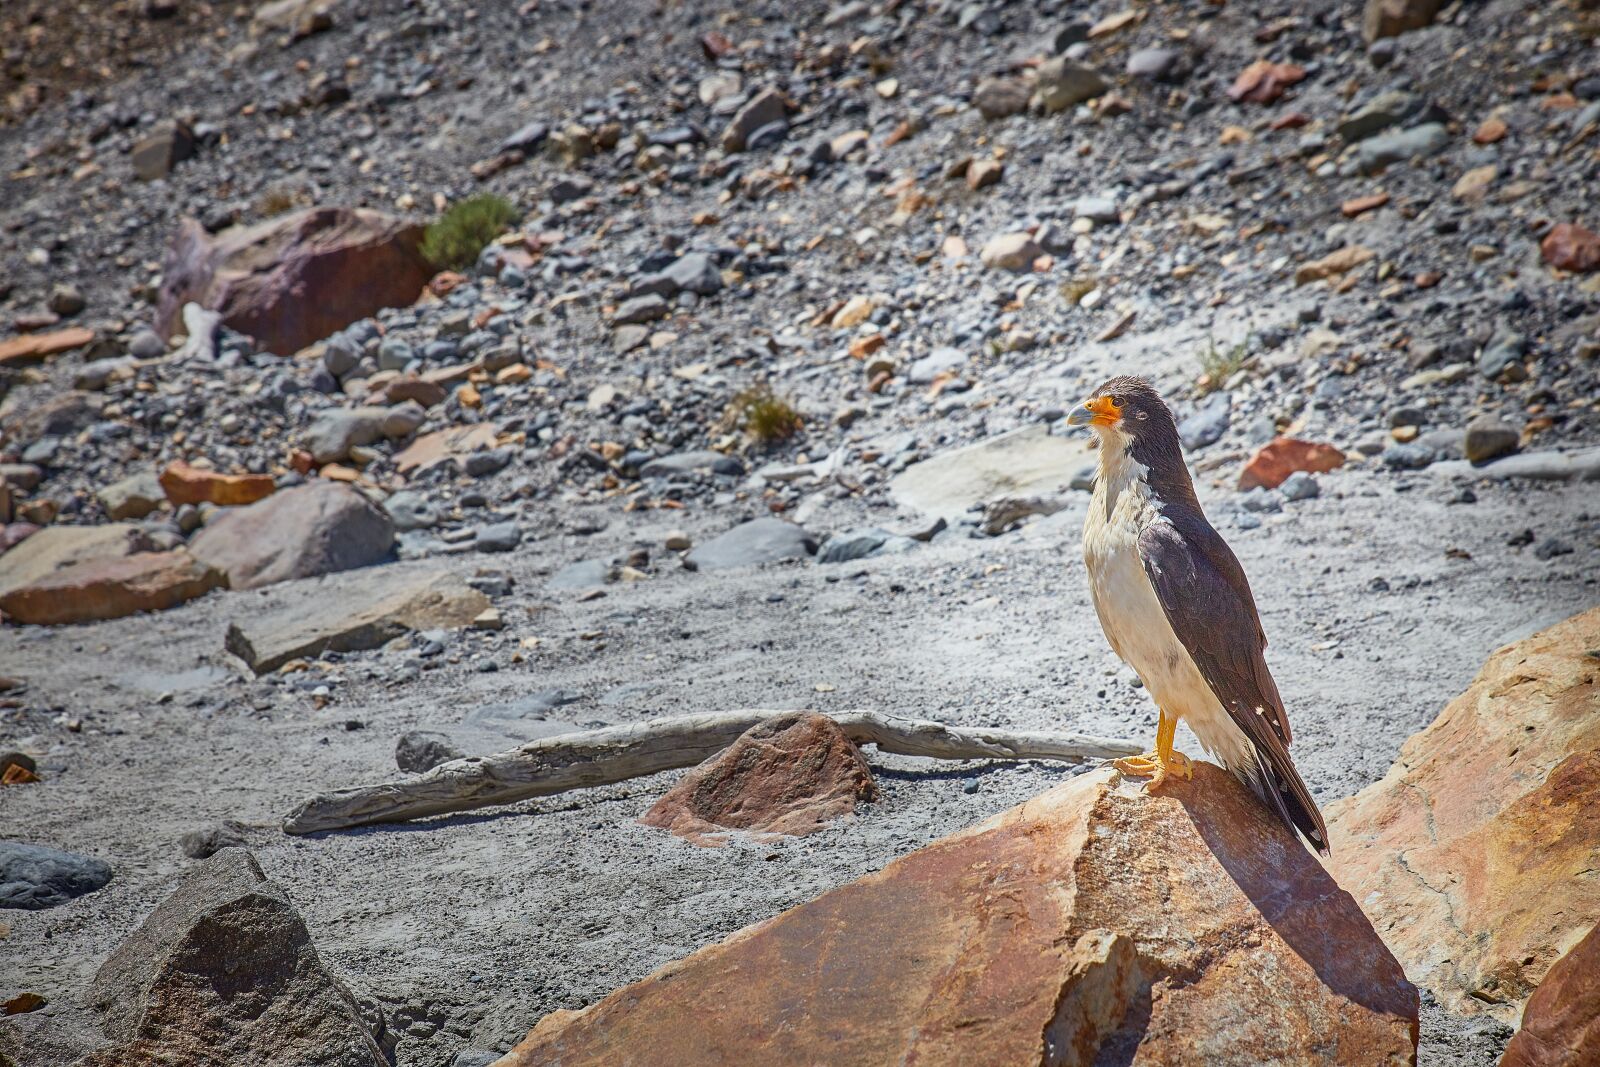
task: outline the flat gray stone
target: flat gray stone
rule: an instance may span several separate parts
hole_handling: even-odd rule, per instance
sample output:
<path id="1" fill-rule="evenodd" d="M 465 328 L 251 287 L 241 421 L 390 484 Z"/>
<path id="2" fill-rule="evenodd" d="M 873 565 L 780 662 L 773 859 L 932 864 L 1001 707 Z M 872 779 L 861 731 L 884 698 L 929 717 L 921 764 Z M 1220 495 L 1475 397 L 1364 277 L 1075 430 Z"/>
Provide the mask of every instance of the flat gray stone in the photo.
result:
<path id="1" fill-rule="evenodd" d="M 265 601 L 252 601 L 247 614 L 229 624 L 224 647 L 245 662 L 257 674 L 269 672 L 294 659 L 311 659 L 326 651 L 356 651 L 374 648 L 408 632 L 465 627 L 491 606 L 489 599 L 452 572 L 433 569 L 403 568 L 398 565 L 306 580 L 283 586 Z"/>
<path id="2" fill-rule="evenodd" d="M 1434 464 L 1429 470 L 1433 474 L 1450 477 L 1505 479 L 1516 478 L 1581 482 L 1600 481 L 1600 447 L 1563 452 L 1549 451 L 1516 454 L 1476 466 L 1467 460 L 1451 461 Z"/>
<path id="3" fill-rule="evenodd" d="M 802 527 L 776 518 L 759 518 L 735 527 L 692 550 L 686 558 L 700 570 L 714 570 L 756 565 L 790 559 L 809 557 L 815 544 Z"/>
<path id="4" fill-rule="evenodd" d="M 0 908 L 38 910 L 59 906 L 77 897 L 99 890 L 110 882 L 113 869 L 104 861 L 49 847 L 0 840 Z"/>
<path id="5" fill-rule="evenodd" d="M 1060 488 L 1077 468 L 1092 457 L 1086 439 L 1051 436 L 1043 425 L 1035 425 L 935 455 L 906 469 L 890 483 L 891 494 L 897 503 L 931 515 L 938 515 L 954 521 L 974 505 L 1002 497 L 1035 495 Z"/>
<path id="6" fill-rule="evenodd" d="M 387 514 L 357 491 L 338 483 L 319 480 L 306 485 L 283 490 L 246 507 L 222 509 L 191 542 L 190 550 L 198 559 L 227 573 L 230 589 L 256 588 L 280 581 L 332 573 L 370 565 L 388 557 L 394 542 L 394 526 Z"/>

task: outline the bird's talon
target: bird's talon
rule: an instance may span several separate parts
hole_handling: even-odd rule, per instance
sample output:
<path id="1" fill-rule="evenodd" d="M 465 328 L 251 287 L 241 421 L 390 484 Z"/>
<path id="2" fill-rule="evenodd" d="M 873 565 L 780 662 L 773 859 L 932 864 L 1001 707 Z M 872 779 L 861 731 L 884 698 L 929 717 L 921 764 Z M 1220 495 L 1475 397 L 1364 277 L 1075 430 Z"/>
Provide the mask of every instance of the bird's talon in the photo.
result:
<path id="1" fill-rule="evenodd" d="M 1126 776 L 1137 777 L 1151 777 L 1159 773 L 1161 769 L 1157 753 L 1151 752 L 1143 755 L 1116 759 L 1112 762 L 1113 767 Z"/>

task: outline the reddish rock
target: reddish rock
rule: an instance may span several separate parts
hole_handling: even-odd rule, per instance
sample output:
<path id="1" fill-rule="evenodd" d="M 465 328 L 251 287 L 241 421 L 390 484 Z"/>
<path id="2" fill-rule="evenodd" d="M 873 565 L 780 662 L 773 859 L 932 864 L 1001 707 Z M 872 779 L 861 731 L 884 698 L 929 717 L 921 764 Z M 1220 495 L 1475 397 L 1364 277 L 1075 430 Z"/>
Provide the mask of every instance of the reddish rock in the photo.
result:
<path id="1" fill-rule="evenodd" d="M 1580 943 L 1554 964 L 1526 1004 L 1520 1031 L 1512 1038 L 1500 1062 L 1500 1067 L 1575 1067 L 1600 1063 L 1600 926 L 1595 927 Z"/>
<path id="2" fill-rule="evenodd" d="M 1173 782 L 1155 796 L 1106 769 L 1082 775 L 980 825 L 934 843 L 874 873 L 675 963 L 579 1012 L 549 1014 L 501 1063 L 503 1067 L 641 1064 L 921 1064 L 925 1065 L 1091 1063 L 1245 1065 L 1330 1062 L 1397 1066 L 1415 1062 L 1418 996 L 1355 903 L 1258 799 L 1229 774 L 1197 761 L 1193 782 Z"/>
<path id="3" fill-rule="evenodd" d="M 269 475 L 228 475 L 205 469 L 197 468 L 181 461 L 173 461 L 160 475 L 160 484 L 168 500 L 174 505 L 209 503 L 225 506 L 248 505 L 271 495 L 275 489 L 274 479 Z"/>
<path id="4" fill-rule="evenodd" d="M 30 334 L 9 339 L 0 343 L 0 367 L 21 365 L 39 362 L 50 356 L 89 344 L 95 339 L 94 331 L 81 327 L 74 327 L 46 334 Z"/>
<path id="5" fill-rule="evenodd" d="M 250 335 L 280 355 L 292 353 L 384 308 L 413 304 L 433 274 L 418 250 L 421 228 L 394 217 L 366 209 L 318 208 L 284 215 L 249 227 L 236 227 L 210 237 L 196 220 L 185 220 L 167 254 L 158 313 L 158 331 L 169 335 L 177 329 L 184 304 L 193 301 L 221 313 L 226 326 Z"/>
<path id="6" fill-rule="evenodd" d="M 1588 932 L 1600 914 L 1600 880 L 1573 875 L 1593 868 L 1600 842 L 1600 672 L 1592 650 L 1600 648 L 1600 607 L 1494 652 L 1468 690 L 1450 703 L 1433 723 L 1407 741 L 1386 778 L 1327 808 L 1335 875 L 1350 889 L 1411 975 L 1454 1010 L 1489 1013 L 1514 1024 L 1525 1001 L 1557 959 Z"/>
<path id="7" fill-rule="evenodd" d="M 1340 468 L 1345 462 L 1344 454 L 1334 446 L 1284 437 L 1279 437 L 1260 448 L 1245 465 L 1240 477 L 1239 487 L 1242 491 L 1258 487 L 1275 488 L 1297 471 L 1321 473 Z"/>
<path id="8" fill-rule="evenodd" d="M 419 472 L 456 457 L 495 446 L 497 438 L 493 424 L 487 423 L 476 423 L 428 433 L 417 438 L 393 458 L 395 469 L 404 476 Z"/>
<path id="9" fill-rule="evenodd" d="M 1306 76 L 1304 69 L 1296 65 L 1276 63 L 1263 60 L 1253 63 L 1242 71 L 1228 91 L 1229 98 L 1236 103 L 1252 103 L 1267 104 L 1278 100 L 1289 87 L 1303 80 Z"/>
<path id="10" fill-rule="evenodd" d="M 251 589 L 281 581 L 338 572 L 375 563 L 387 558 L 394 541 L 393 525 L 387 515 L 358 491 L 330 481 L 321 480 L 280 492 L 249 506 L 229 510 L 213 518 L 190 544 L 194 555 L 226 573 L 231 589 Z"/>
<path id="11" fill-rule="evenodd" d="M 870 770 L 856 747 L 831 719 L 816 713 L 798 712 L 768 720 L 752 728 L 725 750 L 689 772 L 640 819 L 643 824 L 663 828 L 702 846 L 722 843 L 718 836 L 729 830 L 792 835 L 810 834 L 853 812 L 857 803 L 874 801 L 878 794 Z"/>
<path id="12" fill-rule="evenodd" d="M 0 596 L 0 613 L 15 622 L 35 624 L 70 624 L 118 618 L 138 612 L 164 610 L 227 584 L 223 573 L 198 561 L 183 549 L 168 552 L 144 552 L 120 558 L 92 560 L 66 567 Z"/>
<path id="13" fill-rule="evenodd" d="M 1590 272 L 1600 269 L 1600 236 L 1575 223 L 1560 223 L 1553 227 L 1541 243 L 1541 250 L 1544 261 L 1557 269 L 1575 272 Z"/>

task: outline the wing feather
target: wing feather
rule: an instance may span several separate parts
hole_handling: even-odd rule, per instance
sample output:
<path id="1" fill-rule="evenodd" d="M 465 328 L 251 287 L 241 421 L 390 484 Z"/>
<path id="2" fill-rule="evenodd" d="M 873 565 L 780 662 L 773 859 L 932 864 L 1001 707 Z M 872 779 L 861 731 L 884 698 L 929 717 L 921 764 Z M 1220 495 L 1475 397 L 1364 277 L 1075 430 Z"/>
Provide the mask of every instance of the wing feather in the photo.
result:
<path id="1" fill-rule="evenodd" d="M 1162 518 L 1142 530 L 1138 543 L 1141 560 L 1170 625 L 1225 710 L 1251 743 L 1257 759 L 1262 795 L 1288 824 L 1299 829 L 1319 852 L 1327 853 L 1327 834 L 1321 815 L 1289 757 L 1290 730 L 1280 694 L 1263 658 L 1266 639 L 1243 569 L 1225 542 L 1203 518 Z"/>

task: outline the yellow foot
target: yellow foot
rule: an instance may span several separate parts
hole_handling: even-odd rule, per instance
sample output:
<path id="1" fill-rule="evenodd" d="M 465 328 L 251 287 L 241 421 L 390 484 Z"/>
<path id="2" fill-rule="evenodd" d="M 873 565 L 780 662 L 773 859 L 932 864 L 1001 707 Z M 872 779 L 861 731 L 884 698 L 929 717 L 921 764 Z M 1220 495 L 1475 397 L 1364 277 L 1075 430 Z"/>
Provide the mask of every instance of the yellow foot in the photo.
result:
<path id="1" fill-rule="evenodd" d="M 1113 761 L 1113 766 L 1124 775 L 1151 779 L 1145 787 L 1147 792 L 1157 791 L 1165 782 L 1169 776 L 1175 776 L 1184 780 L 1191 780 L 1193 775 L 1192 764 L 1187 756 L 1174 750 L 1168 753 L 1167 759 L 1163 761 L 1159 752 L 1152 752 L 1139 756 L 1122 758 Z"/>

